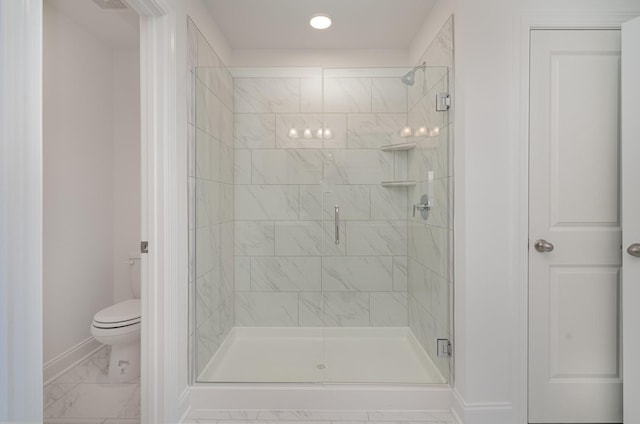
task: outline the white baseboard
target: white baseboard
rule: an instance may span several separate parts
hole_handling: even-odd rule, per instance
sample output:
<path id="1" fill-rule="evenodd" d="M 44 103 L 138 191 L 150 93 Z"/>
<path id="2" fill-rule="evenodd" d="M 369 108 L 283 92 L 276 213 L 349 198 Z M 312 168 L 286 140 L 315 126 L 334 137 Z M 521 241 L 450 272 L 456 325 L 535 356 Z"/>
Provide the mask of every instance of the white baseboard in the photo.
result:
<path id="1" fill-rule="evenodd" d="M 400 385 L 377 386 L 367 385 L 335 385 L 327 384 L 321 385 L 307 384 L 243 384 L 245 385 L 219 383 L 208 385 L 197 385 L 190 388 L 190 406 L 192 411 L 212 409 L 217 410 L 233 409 L 294 410 L 409 410 L 422 410 L 445 411 L 451 410 L 451 388 L 447 385 L 416 385 L 412 386 Z"/>
<path id="2" fill-rule="evenodd" d="M 451 409 L 454 416 L 460 424 L 512 424 L 516 422 L 513 404 L 508 402 L 483 402 L 473 403 L 465 402 L 459 392 L 454 389 Z"/>
<path id="3" fill-rule="evenodd" d="M 43 377 L 44 385 L 46 385 L 73 366 L 82 360 L 91 355 L 104 345 L 91 337 L 90 337 L 75 346 L 46 362 L 43 366 Z"/>

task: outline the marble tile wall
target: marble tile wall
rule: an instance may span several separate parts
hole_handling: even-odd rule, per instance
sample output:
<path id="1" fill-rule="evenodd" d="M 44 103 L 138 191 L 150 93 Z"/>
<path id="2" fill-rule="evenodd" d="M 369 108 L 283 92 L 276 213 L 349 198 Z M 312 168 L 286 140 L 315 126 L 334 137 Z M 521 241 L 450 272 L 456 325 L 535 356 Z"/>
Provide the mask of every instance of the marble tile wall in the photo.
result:
<path id="1" fill-rule="evenodd" d="M 241 326 L 408 326 L 407 265 L 407 189 L 381 187 L 380 182 L 400 176 L 405 180 L 408 167 L 407 154 L 380 151 L 380 146 L 404 141 L 399 136 L 400 129 L 407 124 L 408 89 L 398 78 L 405 72 L 399 68 L 396 76 L 365 75 L 335 70 L 324 77 L 251 77 L 234 77 L 235 131 L 235 324 Z M 335 244 L 334 205 L 340 205 L 340 244 Z M 318 128 L 331 128 L 331 138 L 316 137 Z M 314 138 L 303 138 L 304 128 L 312 129 Z M 299 138 L 290 138 L 290 128 L 298 130 Z"/>
<path id="2" fill-rule="evenodd" d="M 408 204 L 418 203 L 422 194 L 428 194 L 432 205 L 429 219 L 425 221 L 419 216 L 408 218 L 408 260 L 407 264 L 409 323 L 410 328 L 445 378 L 449 378 L 451 361 L 447 359 L 437 358 L 436 339 L 441 338 L 452 340 L 451 320 L 452 276 L 453 204 L 452 169 L 453 109 L 448 112 L 436 112 L 435 107 L 436 94 L 442 92 L 453 92 L 451 85 L 454 70 L 453 55 L 453 18 L 451 17 L 445 24 L 434 41 L 426 50 L 419 63 L 426 62 L 428 66 L 426 72 L 417 71 L 415 84 L 409 90 L 409 121 L 412 129 L 426 124 L 431 136 L 418 139 L 418 146 L 408 154 L 408 178 L 417 181 L 417 185 L 408 189 Z"/>
<path id="3" fill-rule="evenodd" d="M 191 258 L 189 277 L 192 309 L 191 328 L 192 345 L 195 350 L 195 375 L 199 375 L 218 348 L 233 326 L 234 284 L 234 167 L 233 82 L 229 72 L 193 22 L 188 20 L 190 78 L 191 94 L 189 114 L 189 192 L 190 196 L 189 227 Z"/>

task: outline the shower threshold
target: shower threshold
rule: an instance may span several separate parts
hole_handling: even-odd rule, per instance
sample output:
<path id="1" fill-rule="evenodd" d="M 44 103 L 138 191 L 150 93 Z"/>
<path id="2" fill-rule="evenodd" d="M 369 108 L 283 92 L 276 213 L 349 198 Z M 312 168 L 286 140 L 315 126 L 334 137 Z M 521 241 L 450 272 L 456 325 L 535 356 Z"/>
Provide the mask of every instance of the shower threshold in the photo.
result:
<path id="1" fill-rule="evenodd" d="M 408 327 L 334 327 L 326 328 L 304 327 L 234 327 L 221 346 L 198 377 L 198 382 L 259 382 L 282 383 L 286 382 L 305 383 L 367 383 L 436 384 L 447 382 L 418 342 Z"/>

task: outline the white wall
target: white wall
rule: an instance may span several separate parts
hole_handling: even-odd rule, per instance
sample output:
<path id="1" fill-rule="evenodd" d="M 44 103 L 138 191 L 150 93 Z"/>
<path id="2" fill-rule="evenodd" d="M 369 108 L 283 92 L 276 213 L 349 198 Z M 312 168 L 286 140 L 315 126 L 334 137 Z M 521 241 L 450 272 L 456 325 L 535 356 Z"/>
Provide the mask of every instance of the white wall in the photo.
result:
<path id="1" fill-rule="evenodd" d="M 139 48 L 127 50 L 117 50 L 113 52 L 113 191 L 114 198 L 113 215 L 114 228 L 113 239 L 113 287 L 114 303 L 133 297 L 130 283 L 140 279 L 140 262 L 136 260 L 132 266 L 126 263 L 128 255 L 133 254 L 139 257 L 140 229 L 140 79 L 140 69 Z"/>
<path id="2" fill-rule="evenodd" d="M 43 341 L 45 362 L 57 356 L 90 337 L 89 329 L 94 313 L 113 302 L 113 142 L 113 108 L 112 104 L 113 80 L 112 54 L 111 49 L 44 2 L 44 92 L 43 96 L 44 156 L 44 280 L 43 284 L 44 332 Z"/>

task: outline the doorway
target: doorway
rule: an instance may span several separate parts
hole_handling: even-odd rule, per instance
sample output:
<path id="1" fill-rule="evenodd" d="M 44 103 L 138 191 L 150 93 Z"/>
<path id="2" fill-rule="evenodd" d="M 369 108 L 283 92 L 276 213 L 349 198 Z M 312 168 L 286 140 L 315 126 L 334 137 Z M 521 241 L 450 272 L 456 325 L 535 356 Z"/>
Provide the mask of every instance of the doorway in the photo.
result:
<path id="1" fill-rule="evenodd" d="M 138 15 L 130 9 L 116 10 L 102 9 L 95 3 L 64 0 L 44 0 L 43 108 L 44 188 L 43 308 L 44 394 L 44 417 L 46 422 L 58 419 L 102 420 L 115 418 L 140 419 L 140 381 L 135 379 L 121 385 L 109 384 L 106 375 L 109 363 L 109 347 L 98 342 L 90 334 L 91 321 L 98 311 L 135 296 L 133 285 L 140 285 L 140 256 L 137 252 L 141 229 L 140 156 L 140 63 Z"/>

